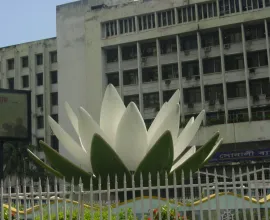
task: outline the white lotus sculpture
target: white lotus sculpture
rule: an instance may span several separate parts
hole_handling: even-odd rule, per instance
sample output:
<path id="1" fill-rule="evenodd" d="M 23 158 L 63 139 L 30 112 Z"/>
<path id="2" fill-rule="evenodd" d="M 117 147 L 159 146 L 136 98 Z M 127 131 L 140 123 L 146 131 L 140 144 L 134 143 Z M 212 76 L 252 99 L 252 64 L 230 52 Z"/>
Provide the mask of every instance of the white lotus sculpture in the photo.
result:
<path id="1" fill-rule="evenodd" d="M 77 142 L 68 134 L 49 116 L 48 120 L 51 128 L 65 149 L 67 157 L 63 157 L 43 142 L 41 142 L 46 156 L 53 168 L 39 160 L 32 152 L 28 150 L 31 157 L 40 165 L 56 175 L 71 180 L 72 177 L 88 178 L 92 176 L 100 176 L 105 178 L 109 175 L 121 175 L 125 174 L 127 178 L 138 175 L 158 172 L 171 174 L 175 172 L 176 174 L 181 175 L 183 171 L 189 175 L 189 171 L 195 172 L 209 160 L 221 144 L 222 139 L 218 140 L 219 136 L 218 132 L 202 147 L 196 152 L 196 145 L 187 150 L 186 149 L 194 137 L 199 128 L 204 117 L 205 112 L 204 110 L 195 118 L 191 118 L 184 129 L 179 134 L 180 116 L 180 108 L 179 104 L 180 96 L 180 92 L 178 89 L 167 103 L 166 101 L 147 131 L 143 118 L 138 109 L 135 103 L 131 102 L 126 108 L 114 85 L 108 85 L 102 102 L 99 125 L 84 108 L 80 107 L 78 117 L 73 111 L 67 103 L 65 103 L 67 114 L 79 138 Z"/>

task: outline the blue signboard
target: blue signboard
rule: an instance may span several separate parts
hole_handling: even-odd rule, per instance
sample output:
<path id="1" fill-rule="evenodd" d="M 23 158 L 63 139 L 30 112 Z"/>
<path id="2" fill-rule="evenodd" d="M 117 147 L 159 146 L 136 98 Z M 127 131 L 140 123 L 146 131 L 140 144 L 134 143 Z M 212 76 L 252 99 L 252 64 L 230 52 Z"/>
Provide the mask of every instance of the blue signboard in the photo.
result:
<path id="1" fill-rule="evenodd" d="M 225 152 L 217 152 L 209 162 L 211 163 L 215 162 L 224 162 L 243 161 L 247 161 L 258 160 L 262 159 L 265 160 L 270 159 L 270 149 L 262 149 L 258 150 L 245 150 L 241 151 Z"/>

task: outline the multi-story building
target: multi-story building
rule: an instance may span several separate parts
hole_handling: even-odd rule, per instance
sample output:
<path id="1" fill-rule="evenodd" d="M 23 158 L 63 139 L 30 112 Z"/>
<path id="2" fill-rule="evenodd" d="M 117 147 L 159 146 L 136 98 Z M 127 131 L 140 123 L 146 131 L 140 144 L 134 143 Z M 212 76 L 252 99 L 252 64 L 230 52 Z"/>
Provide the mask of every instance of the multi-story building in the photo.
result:
<path id="1" fill-rule="evenodd" d="M 74 133 L 66 116 L 63 105 L 64 101 L 68 101 L 75 110 L 79 106 L 85 107 L 98 122 L 101 102 L 106 85 L 110 83 L 115 85 L 126 104 L 132 101 L 137 104 L 148 126 L 164 102 L 168 100 L 176 89 L 181 89 L 181 127 L 185 124 L 191 116 L 196 116 L 203 108 L 207 112 L 204 122 L 193 143 L 200 146 L 207 141 L 215 131 L 219 130 L 224 139 L 224 144 L 221 151 L 266 149 L 270 140 L 270 89 L 269 85 L 270 69 L 269 32 L 270 34 L 270 4 L 269 0 L 219 0 L 215 1 L 193 0 L 163 0 L 123 2 L 124 1 L 100 4 L 84 0 L 63 5 L 57 7 L 57 44 L 59 59 L 59 98 L 59 116 L 60 124 L 69 132 Z M 232 158 L 241 159 L 243 152 L 238 152 L 237 156 L 226 153 L 226 157 L 233 160 Z M 250 156 L 259 152 L 248 151 Z M 258 157 L 268 154 L 260 152 Z"/>
<path id="2" fill-rule="evenodd" d="M 56 38 L 51 38 L 17 45 L 0 48 L 0 87 L 6 89 L 31 90 L 31 96 L 32 128 L 32 141 L 35 146 L 39 140 L 44 140 L 52 145 L 52 147 L 58 150 L 58 139 L 52 134 L 47 121 L 47 115 L 51 115 L 58 122 L 58 70 L 57 55 Z M 39 156 L 44 158 L 44 154 Z"/>

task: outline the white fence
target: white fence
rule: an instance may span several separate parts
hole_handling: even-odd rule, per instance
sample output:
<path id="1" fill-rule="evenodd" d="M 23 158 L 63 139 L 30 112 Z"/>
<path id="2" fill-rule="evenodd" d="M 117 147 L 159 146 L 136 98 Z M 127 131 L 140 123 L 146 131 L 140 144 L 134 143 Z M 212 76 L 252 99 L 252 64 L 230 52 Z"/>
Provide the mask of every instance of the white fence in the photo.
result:
<path id="1" fill-rule="evenodd" d="M 234 170 L 234 168 L 227 170 L 221 168 L 212 172 L 197 172 L 188 180 L 180 179 L 180 185 L 176 175 L 174 175 L 174 183 L 169 186 L 167 177 L 165 177 L 165 184 L 161 185 L 161 181 L 159 175 L 156 176 L 157 184 L 153 185 L 151 175 L 149 175 L 147 186 L 143 184 L 142 176 L 137 186 L 134 177 L 130 188 L 124 180 L 122 189 L 116 186 L 120 185 L 116 176 L 113 181 L 107 181 L 106 189 L 101 189 L 101 182 L 99 182 L 98 189 L 94 190 L 93 185 L 85 186 L 81 181 L 78 185 L 66 183 L 65 180 L 56 180 L 52 183 L 47 182 L 43 187 L 40 180 L 37 186 L 33 181 L 20 184 L 18 180 L 14 187 L 9 180 L 7 189 L 1 184 L 0 200 L 1 204 L 1 219 L 95 219 L 179 219 L 179 215 L 187 219 L 210 220 L 262 220 L 270 218 L 270 168 L 265 168 L 257 169 L 253 168 L 251 172 L 247 167 L 244 172 L 240 169 Z M 164 214 L 163 211 L 165 206 L 170 210 L 173 216 L 168 212 Z M 55 190 L 51 193 L 50 189 L 53 185 Z M 113 189 L 111 185 L 115 186 Z"/>

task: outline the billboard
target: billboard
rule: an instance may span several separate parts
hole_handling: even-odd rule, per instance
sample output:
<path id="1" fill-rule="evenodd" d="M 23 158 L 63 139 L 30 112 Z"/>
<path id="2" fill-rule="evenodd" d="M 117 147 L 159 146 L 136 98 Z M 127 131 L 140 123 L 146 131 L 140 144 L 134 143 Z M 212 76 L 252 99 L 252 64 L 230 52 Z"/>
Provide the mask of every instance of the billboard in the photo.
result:
<path id="1" fill-rule="evenodd" d="M 31 100 L 30 91 L 0 89 L 0 139 L 5 140 L 16 140 L 31 141 Z"/>

